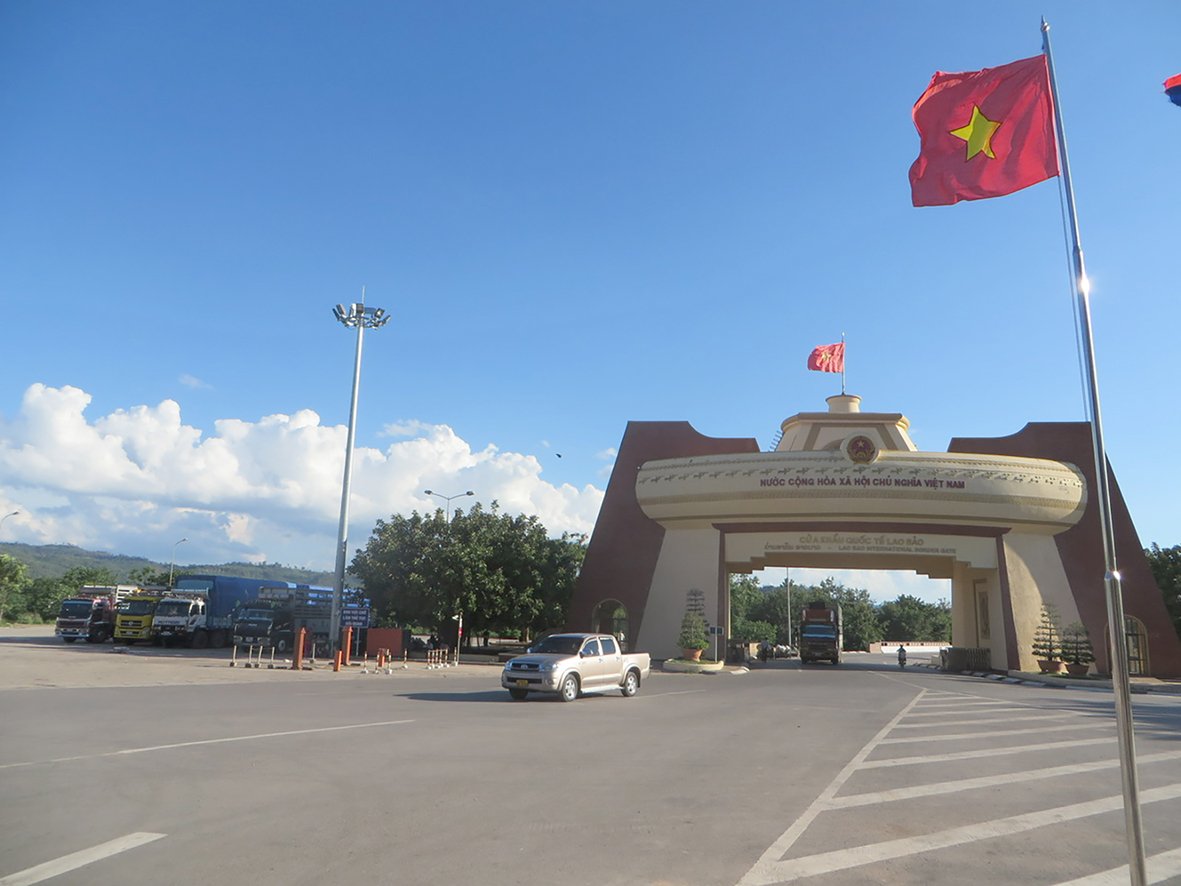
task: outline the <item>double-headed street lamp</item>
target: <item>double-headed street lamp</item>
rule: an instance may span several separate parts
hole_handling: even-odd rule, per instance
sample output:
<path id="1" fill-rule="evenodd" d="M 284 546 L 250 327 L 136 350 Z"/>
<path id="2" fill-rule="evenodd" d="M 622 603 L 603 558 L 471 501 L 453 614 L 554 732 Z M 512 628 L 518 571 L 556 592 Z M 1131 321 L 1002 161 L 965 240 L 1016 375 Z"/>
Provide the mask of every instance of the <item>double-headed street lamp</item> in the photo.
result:
<path id="1" fill-rule="evenodd" d="M 425 494 L 442 499 L 446 502 L 446 522 L 449 527 L 450 521 L 450 509 L 451 501 L 457 498 L 475 495 L 474 491 L 470 490 L 452 495 L 445 495 L 428 489 L 423 491 Z M 455 665 L 459 664 L 459 649 L 462 643 L 463 631 L 463 613 L 461 609 L 457 615 L 452 618 L 457 621 L 457 639 L 454 656 Z"/>
<path id="2" fill-rule="evenodd" d="M 339 640 L 347 550 L 348 515 L 355 430 L 364 329 L 382 327 L 390 318 L 384 309 L 364 306 L 364 287 L 362 293 L 362 302 L 347 306 L 339 304 L 334 307 L 334 314 L 337 320 L 347 327 L 355 327 L 357 331 L 354 372 L 346 447 L 336 559 L 336 565 L 330 622 L 329 641 L 333 652 L 338 648 Z"/>
<path id="3" fill-rule="evenodd" d="M 457 498 L 475 495 L 474 491 L 470 490 L 460 493 L 448 496 L 426 489 L 423 493 L 445 500 L 446 504 L 446 519 L 449 524 L 450 520 L 450 511 L 451 501 Z"/>
<path id="4" fill-rule="evenodd" d="M 171 590 L 173 586 L 173 575 L 177 546 L 188 541 L 187 537 L 183 537 L 176 541 L 173 546 L 169 572 L 168 587 Z"/>

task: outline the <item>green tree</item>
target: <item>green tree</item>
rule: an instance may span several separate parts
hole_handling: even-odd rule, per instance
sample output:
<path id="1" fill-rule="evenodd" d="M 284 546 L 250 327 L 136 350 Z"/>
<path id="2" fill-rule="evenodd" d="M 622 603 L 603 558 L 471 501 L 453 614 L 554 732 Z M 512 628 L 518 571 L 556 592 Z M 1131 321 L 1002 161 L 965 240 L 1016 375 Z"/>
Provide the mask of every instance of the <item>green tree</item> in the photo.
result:
<path id="1" fill-rule="evenodd" d="M 143 587 L 168 587 L 169 579 L 169 571 L 151 566 L 144 566 L 139 568 L 131 570 L 128 575 L 129 582 Z M 172 578 L 173 583 L 185 573 L 180 570 L 173 570 Z"/>
<path id="2" fill-rule="evenodd" d="M 357 553 L 349 571 L 361 579 L 378 612 L 379 625 L 411 624 L 429 627 L 454 640 L 455 616 L 463 612 L 465 636 L 553 627 L 563 624 L 584 550 L 580 535 L 551 539 L 537 517 L 501 514 L 495 501 L 488 511 L 478 504 L 468 512 L 456 511 L 449 522 L 441 509 L 430 515 L 393 516 L 387 521 L 379 520 L 365 548 Z"/>
<path id="3" fill-rule="evenodd" d="M 792 645 L 796 642 L 791 635 L 792 629 L 797 628 L 798 613 L 793 612 L 801 601 L 799 586 L 793 586 L 795 593 L 794 599 L 788 588 L 789 578 L 783 585 L 763 591 L 762 598 L 751 610 L 749 615 L 752 619 L 770 624 L 774 629 L 773 642 Z"/>
<path id="4" fill-rule="evenodd" d="M 883 603 L 879 608 L 879 617 L 886 640 L 950 642 L 951 621 L 949 604 L 942 600 L 933 605 L 911 595 L 900 595 L 896 600 Z"/>
<path id="5" fill-rule="evenodd" d="M 1163 549 L 1153 542 L 1151 548 L 1144 551 L 1157 584 L 1162 594 L 1166 608 L 1172 620 L 1177 634 L 1181 638 L 1181 545 Z"/>
<path id="6" fill-rule="evenodd" d="M 26 604 L 25 593 L 28 585 L 27 572 L 25 564 L 6 554 L 0 554 L 0 621 L 3 621 L 5 613 L 24 612 Z"/>

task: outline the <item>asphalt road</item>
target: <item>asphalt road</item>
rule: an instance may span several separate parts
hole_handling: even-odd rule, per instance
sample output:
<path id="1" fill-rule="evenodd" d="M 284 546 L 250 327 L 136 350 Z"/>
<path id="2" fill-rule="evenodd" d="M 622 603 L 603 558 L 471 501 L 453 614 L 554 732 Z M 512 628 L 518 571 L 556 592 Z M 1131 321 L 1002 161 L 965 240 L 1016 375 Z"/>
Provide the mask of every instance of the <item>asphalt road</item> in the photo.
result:
<path id="1" fill-rule="evenodd" d="M 564 704 L 552 698 L 510 702 L 494 667 L 367 674 L 229 669 L 219 653 L 115 654 L 93 647 L 56 645 L 44 638 L 0 635 L 0 687 L 0 711 L 0 886 L 23 884 L 402 884 L 702 884 L 1024 883 L 1127 883 L 1124 821 L 1110 693 L 1020 686 L 895 666 L 888 657 L 852 656 L 839 668 L 776 661 L 739 675 L 654 674 L 633 700 L 614 694 Z M 1181 697 L 1152 695 L 1135 697 L 1140 783 L 1152 882 L 1181 882 Z"/>

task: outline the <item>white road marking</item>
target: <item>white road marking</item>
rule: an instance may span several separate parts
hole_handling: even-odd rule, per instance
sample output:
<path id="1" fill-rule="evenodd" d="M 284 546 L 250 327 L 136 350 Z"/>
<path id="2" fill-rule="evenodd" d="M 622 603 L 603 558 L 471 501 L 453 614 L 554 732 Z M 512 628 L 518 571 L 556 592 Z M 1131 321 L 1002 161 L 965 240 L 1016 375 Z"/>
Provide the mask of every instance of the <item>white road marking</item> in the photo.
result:
<path id="1" fill-rule="evenodd" d="M 885 861 L 1015 834 L 1083 818 L 1121 810 L 1123 806 L 1123 795 L 1115 795 L 1088 802 L 1068 805 L 950 829 L 921 836 L 887 841 L 768 863 L 761 859 L 740 882 L 740 886 L 769 886 Z M 1175 784 L 1141 792 L 1141 803 L 1145 804 L 1181 798 L 1181 784 Z"/>
<path id="2" fill-rule="evenodd" d="M 1094 724 L 1078 724 L 1050 727 L 1042 727 L 1008 730 L 997 730 L 989 732 L 960 733 L 954 734 L 918 736 L 909 738 L 885 739 L 879 744 L 888 745 L 919 742 L 971 740 L 1004 736 L 1011 736 L 1029 734 L 1042 734 L 1052 732 L 1069 731 L 1074 732 L 1085 729 L 1112 728 L 1113 724 L 1107 722 Z"/>
<path id="3" fill-rule="evenodd" d="M 739 882 L 738 886 L 753 886 L 777 882 L 775 878 L 765 879 L 767 872 L 776 870 L 780 860 L 817 816 L 821 813 L 843 785 L 862 765 L 866 757 L 875 750 L 885 737 L 914 707 L 926 693 L 926 689 L 920 689 L 918 694 L 859 751 L 796 821 L 768 848 Z"/>
<path id="4" fill-rule="evenodd" d="M 1148 880 L 1150 884 L 1163 883 L 1181 875 L 1181 849 L 1175 849 L 1146 858 Z M 1057 886 L 1125 886 L 1129 881 L 1130 873 L 1128 865 L 1120 867 L 1096 874 L 1057 884 Z"/>
<path id="5" fill-rule="evenodd" d="M 1104 744 L 1115 744 L 1117 739 L 1113 736 L 1104 738 L 1086 739 L 1058 742 L 1048 742 L 1036 744 L 918 756 L 869 761 L 862 764 L 861 769 L 883 768 L 929 763 L 937 763 L 969 759 L 1017 754 L 1031 751 L 1055 750 Z"/>
<path id="6" fill-rule="evenodd" d="M 1030 714 L 1023 716 L 993 718 L 984 716 L 963 720 L 953 720 L 908 724 L 900 724 L 896 729 L 930 729 L 934 727 L 939 727 L 965 725 L 982 725 L 1018 723 L 1028 721 L 1038 721 L 1073 718 L 1080 715 L 1072 712 L 1055 714 Z"/>
<path id="7" fill-rule="evenodd" d="M 60 875 L 111 856 L 149 843 L 167 836 L 161 833 L 137 832 L 107 842 L 94 847 L 76 852 L 5 877 L 0 878 L 0 886 L 29 886 Z"/>
<path id="8" fill-rule="evenodd" d="M 921 710 L 932 708 L 955 707 L 960 705 L 969 706 L 1012 706 L 1014 702 L 967 696 L 950 696 L 941 698 L 932 699 L 928 698 L 917 707 Z"/>
<path id="9" fill-rule="evenodd" d="M 949 707 L 936 710 L 927 710 L 917 711 L 909 715 L 908 719 L 923 718 L 934 718 L 957 714 L 967 715 L 972 714 L 993 714 L 1007 711 L 1029 713 L 1033 710 L 1026 706 L 1005 706 L 1001 707 L 989 706 L 989 710 L 981 710 L 976 706 L 962 710 Z"/>
<path id="10" fill-rule="evenodd" d="M 1044 779 L 1114 768 L 1120 765 L 1118 758 L 1077 764 L 1071 764 L 1017 772 L 918 785 L 883 791 L 850 795 L 834 798 L 829 804 L 830 809 L 849 808 L 935 795 L 952 793 L 1004 784 L 1020 783 L 1030 780 Z M 1181 750 L 1141 756 L 1137 760 L 1139 766 L 1181 758 Z"/>
<path id="11" fill-rule="evenodd" d="M 0 764 L 0 769 L 6 769 L 95 759 L 128 755 L 197 746 L 257 740 L 301 735 L 408 724 L 415 720 L 396 720 L 328 727 L 312 728 L 307 729 L 200 740 L 135 748 L 85 755 L 80 755 L 47 760 Z M 5 886 L 1 880 L 0 886 Z"/>

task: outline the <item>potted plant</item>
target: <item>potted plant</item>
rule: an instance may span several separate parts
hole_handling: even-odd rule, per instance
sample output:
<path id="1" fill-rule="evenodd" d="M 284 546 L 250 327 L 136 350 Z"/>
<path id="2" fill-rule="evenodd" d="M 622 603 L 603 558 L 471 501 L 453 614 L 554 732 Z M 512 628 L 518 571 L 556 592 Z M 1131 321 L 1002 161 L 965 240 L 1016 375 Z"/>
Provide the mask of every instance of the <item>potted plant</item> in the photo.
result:
<path id="1" fill-rule="evenodd" d="M 1035 632 L 1032 647 L 1033 654 L 1038 659 L 1038 663 L 1042 673 L 1058 673 L 1062 670 L 1061 651 L 1061 639 L 1058 625 L 1059 620 L 1056 608 L 1049 604 L 1044 604 L 1042 609 L 1041 619 Z"/>
<path id="2" fill-rule="evenodd" d="M 691 611 L 684 614 L 678 639 L 678 644 L 682 650 L 684 659 L 691 661 L 699 661 L 703 650 L 708 647 L 709 642 L 704 619 L 700 614 Z"/>
<path id="3" fill-rule="evenodd" d="M 1062 632 L 1062 653 L 1068 673 L 1073 676 L 1085 676 L 1095 659 L 1087 628 L 1080 622 L 1074 622 L 1067 626 Z"/>

